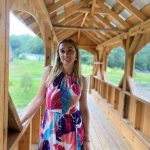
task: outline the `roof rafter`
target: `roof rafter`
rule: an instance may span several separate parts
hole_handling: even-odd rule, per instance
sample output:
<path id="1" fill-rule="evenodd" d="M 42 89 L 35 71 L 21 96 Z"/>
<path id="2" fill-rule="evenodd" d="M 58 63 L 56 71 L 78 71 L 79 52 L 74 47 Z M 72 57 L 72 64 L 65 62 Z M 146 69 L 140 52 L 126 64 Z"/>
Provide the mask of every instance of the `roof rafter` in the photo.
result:
<path id="1" fill-rule="evenodd" d="M 138 10 L 127 0 L 117 0 L 117 2 L 125 8 L 135 16 L 138 20 L 142 22 L 147 19 L 146 16 L 145 16 Z"/>
<path id="2" fill-rule="evenodd" d="M 103 26 L 101 26 L 101 24 L 98 24 L 94 19 L 94 16 L 93 19 L 89 19 L 88 17 L 87 20 L 89 22 L 89 25 L 92 25 L 98 28 L 103 29 L 101 31 L 98 32 L 102 37 L 105 37 L 106 39 L 105 40 L 107 40 L 107 38 L 111 38 L 111 35 L 109 35 L 108 33 L 105 33 L 104 31 L 112 31 L 114 28 L 112 28 L 112 30 L 109 30 L 110 28 L 109 29 L 108 28 L 104 28 Z M 108 30 L 107 29 L 108 29 Z M 116 29 L 115 30 L 116 30 Z M 119 31 L 119 30 L 118 30 Z"/>
<path id="3" fill-rule="evenodd" d="M 109 16 L 113 19 L 118 23 L 120 23 L 118 24 L 122 27 L 120 28 L 127 29 L 130 27 L 128 23 L 122 19 L 113 11 L 104 5 L 105 4 L 99 1 L 97 3 L 99 4 L 100 8 L 104 10 L 105 12 L 105 13 L 109 14 Z"/>
<path id="4" fill-rule="evenodd" d="M 83 26 L 88 14 L 89 13 L 85 13 L 84 17 L 81 24 L 81 28 Z M 78 30 L 77 42 L 78 41 L 79 43 L 80 35 L 80 30 Z"/>
<path id="5" fill-rule="evenodd" d="M 72 1 L 73 0 L 61 0 L 48 7 L 47 8 L 48 12 L 51 14 L 57 10 L 58 9 L 66 5 Z"/>
<path id="6" fill-rule="evenodd" d="M 79 18 L 83 16 L 85 14 L 79 13 L 78 14 L 69 16 L 69 17 L 64 20 L 65 21 L 60 22 L 61 25 L 70 25 L 68 24 L 72 23 L 76 22 Z M 59 31 L 59 28 L 55 28 L 56 33 L 57 31 L 58 29 Z"/>
<path id="7" fill-rule="evenodd" d="M 91 11 L 92 10 L 88 7 L 84 7 L 86 8 L 81 8 L 76 11 L 79 12 L 86 13 L 86 12 L 90 13 Z M 102 9 L 96 8 L 94 10 L 94 14 L 99 13 L 104 13 L 106 12 Z"/>
<path id="8" fill-rule="evenodd" d="M 95 31 L 93 31 L 89 32 L 94 34 L 96 38 L 101 39 L 103 41 L 107 40 L 107 38 L 103 35 L 102 34 Z M 85 25 L 88 26 L 89 26 L 89 23 L 86 19 Z"/>
<path id="9" fill-rule="evenodd" d="M 95 34 L 93 34 L 88 31 L 84 31 L 83 33 L 85 34 L 85 33 L 89 35 L 88 38 L 90 38 L 94 43 L 99 44 L 100 43 L 100 39 L 99 39 L 95 36 L 93 35 Z"/>
<path id="10" fill-rule="evenodd" d="M 69 26 L 65 25 L 53 24 L 53 27 L 56 28 L 60 28 L 70 30 L 94 30 L 92 31 L 97 30 L 110 31 L 123 32 L 125 31 L 117 30 L 119 29 L 109 28 L 105 28 L 101 27 L 103 28 L 93 27 L 87 27 L 75 26 L 71 26 L 73 25 Z M 82 20 L 82 19 L 83 18 L 79 19 Z"/>
<path id="11" fill-rule="evenodd" d="M 55 22 L 60 22 L 63 18 L 67 18 L 68 17 L 78 10 L 80 8 L 87 4 L 87 3 L 91 1 L 89 0 L 84 0 L 82 1 L 78 4 L 76 4 L 68 9 L 69 10 L 64 10 L 66 11 L 62 13 L 54 18 L 53 21 L 53 22 L 57 23 Z"/>
<path id="12" fill-rule="evenodd" d="M 66 31 L 62 31 L 64 32 L 59 33 L 58 37 L 60 38 L 58 39 L 63 39 L 71 36 L 77 32 L 77 30 L 71 30 L 73 31 L 68 30 Z M 81 23 L 82 17 L 79 21 L 79 18 L 78 21 L 74 22 L 73 25 L 78 25 L 79 23 L 80 21 Z"/>
<path id="13" fill-rule="evenodd" d="M 114 28 L 107 19 L 102 17 L 99 15 L 94 15 L 95 18 L 98 19 L 103 26 L 109 28 Z M 118 33 L 115 32 L 111 32 L 116 35 Z"/>
<path id="14" fill-rule="evenodd" d="M 60 37 L 57 38 L 60 40 L 62 40 L 71 36 L 75 34 L 77 32 L 75 31 L 68 31 L 67 33 Z"/>
<path id="15" fill-rule="evenodd" d="M 75 25 L 76 23 L 80 21 L 81 23 L 83 15 L 84 14 L 79 14 L 81 15 L 78 15 L 73 18 L 68 17 L 71 19 L 67 22 L 65 21 L 69 18 L 65 19 L 62 23 L 61 21 L 61 24 L 58 25 L 61 25 L 66 26 L 64 25 L 68 26 L 71 25 Z M 60 32 L 60 28 L 55 28 L 55 31 L 59 30 L 57 33 L 57 34 L 61 32 L 65 31 L 65 29 L 63 30 L 62 28 Z M 54 23 L 53 25 L 55 25 Z"/>
<path id="16" fill-rule="evenodd" d="M 95 8 L 96 2 L 96 0 L 93 0 L 92 2 L 91 13 L 89 13 L 93 16 Z"/>

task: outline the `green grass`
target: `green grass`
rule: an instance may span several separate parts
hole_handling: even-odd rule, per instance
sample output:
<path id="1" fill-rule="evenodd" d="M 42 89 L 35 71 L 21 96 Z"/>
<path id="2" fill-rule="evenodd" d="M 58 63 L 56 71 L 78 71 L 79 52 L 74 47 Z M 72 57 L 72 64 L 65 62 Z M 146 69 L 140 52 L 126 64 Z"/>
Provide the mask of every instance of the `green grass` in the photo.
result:
<path id="1" fill-rule="evenodd" d="M 43 73 L 44 67 L 44 62 L 40 61 L 15 60 L 8 66 L 10 66 L 9 79 L 9 91 L 16 107 L 17 108 L 21 108 L 27 106 L 31 101 L 33 99 L 37 92 L 41 81 L 41 77 Z M 123 74 L 123 70 L 116 68 L 110 69 L 112 68 L 107 68 L 107 75 L 108 81 L 112 83 L 117 85 L 120 81 Z M 137 72 L 139 73 L 135 73 L 135 81 L 140 84 L 145 83 L 150 85 L 150 73 L 148 74 L 141 73 Z M 93 66 L 83 64 L 81 65 L 82 69 L 82 73 L 85 77 L 89 77 L 92 73 L 92 70 Z M 27 89 L 24 88 L 26 87 Z"/>
<path id="2" fill-rule="evenodd" d="M 107 68 L 107 79 L 109 82 L 114 84 L 117 85 L 119 84 L 123 75 L 124 71 L 121 69 L 115 68 L 111 69 L 113 68 Z"/>
<path id="3" fill-rule="evenodd" d="M 124 71 L 122 69 L 118 68 L 107 68 L 107 78 L 109 82 L 114 84 L 118 85 L 122 78 Z M 150 73 L 135 72 L 134 73 L 134 79 L 136 83 L 141 84 L 146 84 L 150 85 Z"/>
<path id="4" fill-rule="evenodd" d="M 36 94 L 40 84 L 42 73 L 43 75 L 43 70 L 44 62 L 40 61 L 14 60 L 9 66 L 9 91 L 13 100 L 14 103 L 17 108 L 24 107 L 28 105 L 28 104 L 33 98 Z M 30 80 L 29 84 L 27 81 L 27 79 L 25 79 L 25 76 L 27 76 Z M 25 87 L 29 87 L 28 88 L 26 91 Z M 22 82 L 25 86 L 21 85 Z M 31 85 L 31 89 L 30 87 Z"/>
<path id="5" fill-rule="evenodd" d="M 81 64 L 82 72 L 82 73 L 85 77 L 89 77 L 92 73 L 93 66 L 91 65 Z"/>

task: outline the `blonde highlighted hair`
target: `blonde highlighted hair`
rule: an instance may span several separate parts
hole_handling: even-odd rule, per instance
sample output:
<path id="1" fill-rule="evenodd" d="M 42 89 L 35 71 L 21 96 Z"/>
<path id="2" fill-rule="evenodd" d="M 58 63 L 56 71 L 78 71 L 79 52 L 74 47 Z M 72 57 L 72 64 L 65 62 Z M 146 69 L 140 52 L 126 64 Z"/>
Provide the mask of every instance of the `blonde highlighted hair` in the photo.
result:
<path id="1" fill-rule="evenodd" d="M 65 39 L 58 44 L 58 45 L 56 54 L 54 64 L 50 73 L 48 77 L 46 82 L 48 86 L 51 82 L 55 81 L 54 80 L 57 76 L 58 75 L 63 71 L 63 65 L 60 59 L 59 52 L 59 48 L 60 44 L 64 43 L 68 43 L 72 45 L 75 48 L 76 52 L 76 56 L 77 60 L 75 60 L 72 74 L 74 75 L 72 76 L 75 76 L 79 84 L 82 86 L 82 82 L 81 79 L 82 81 L 81 70 L 80 57 L 80 53 L 76 43 L 71 39 Z"/>

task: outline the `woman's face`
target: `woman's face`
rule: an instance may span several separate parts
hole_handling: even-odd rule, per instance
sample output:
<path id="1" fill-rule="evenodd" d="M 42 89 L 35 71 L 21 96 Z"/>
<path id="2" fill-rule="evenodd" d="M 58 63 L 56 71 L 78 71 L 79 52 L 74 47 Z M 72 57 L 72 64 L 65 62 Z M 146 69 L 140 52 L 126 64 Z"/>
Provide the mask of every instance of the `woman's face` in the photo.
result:
<path id="1" fill-rule="evenodd" d="M 59 54 L 61 62 L 65 65 L 73 65 L 77 57 L 76 51 L 74 46 L 72 44 L 65 42 L 63 44 L 62 42 L 59 46 Z"/>

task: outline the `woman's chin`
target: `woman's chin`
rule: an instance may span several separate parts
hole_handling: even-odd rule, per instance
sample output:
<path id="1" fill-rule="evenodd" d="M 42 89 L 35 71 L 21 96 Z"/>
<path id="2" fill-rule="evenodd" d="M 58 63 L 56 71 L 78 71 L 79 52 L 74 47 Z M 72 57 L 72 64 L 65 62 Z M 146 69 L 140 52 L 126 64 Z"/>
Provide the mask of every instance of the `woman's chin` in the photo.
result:
<path id="1" fill-rule="evenodd" d="M 64 61 L 63 64 L 66 65 L 71 65 L 74 64 L 70 61 Z"/>

